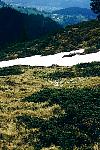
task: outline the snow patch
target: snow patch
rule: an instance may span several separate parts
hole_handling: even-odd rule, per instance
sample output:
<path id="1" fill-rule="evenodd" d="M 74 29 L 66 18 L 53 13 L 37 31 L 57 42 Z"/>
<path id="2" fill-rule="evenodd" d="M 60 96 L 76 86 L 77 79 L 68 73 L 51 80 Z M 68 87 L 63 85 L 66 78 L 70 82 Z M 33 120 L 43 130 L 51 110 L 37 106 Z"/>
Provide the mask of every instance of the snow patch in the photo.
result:
<path id="1" fill-rule="evenodd" d="M 12 66 L 17 65 L 22 65 L 37 66 L 44 66 L 48 67 L 53 65 L 66 66 L 71 66 L 82 63 L 90 63 L 94 61 L 95 61 L 99 62 L 100 60 L 100 51 L 96 53 L 86 54 L 87 55 L 82 55 L 83 52 L 84 54 L 84 49 L 82 49 L 78 50 L 69 52 L 63 52 L 52 55 L 45 56 L 37 55 L 29 57 L 14 59 L 16 60 L 2 61 L 0 63 L 0 68 Z M 72 54 L 76 54 L 74 56 L 70 57 L 65 57 Z"/>

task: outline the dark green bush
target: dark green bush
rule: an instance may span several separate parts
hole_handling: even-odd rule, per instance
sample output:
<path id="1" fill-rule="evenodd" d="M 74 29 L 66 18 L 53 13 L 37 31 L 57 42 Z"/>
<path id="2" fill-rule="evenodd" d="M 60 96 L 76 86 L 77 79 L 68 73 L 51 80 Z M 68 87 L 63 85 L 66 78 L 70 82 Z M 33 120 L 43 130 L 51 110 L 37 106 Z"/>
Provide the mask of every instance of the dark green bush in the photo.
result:
<path id="1" fill-rule="evenodd" d="M 86 54 L 95 53 L 99 50 L 94 46 L 91 47 L 87 48 L 86 48 L 84 52 Z"/>
<path id="2" fill-rule="evenodd" d="M 56 71 L 53 73 L 48 74 L 48 77 L 51 79 L 56 80 L 62 78 L 70 78 L 76 76 L 73 74 L 75 73 L 70 70 L 66 70 L 64 71 Z"/>
<path id="3" fill-rule="evenodd" d="M 75 66 L 76 76 L 83 77 L 87 77 L 96 76 L 100 76 L 100 63 L 98 62 L 92 62 L 94 63 L 89 63 L 79 64 Z"/>

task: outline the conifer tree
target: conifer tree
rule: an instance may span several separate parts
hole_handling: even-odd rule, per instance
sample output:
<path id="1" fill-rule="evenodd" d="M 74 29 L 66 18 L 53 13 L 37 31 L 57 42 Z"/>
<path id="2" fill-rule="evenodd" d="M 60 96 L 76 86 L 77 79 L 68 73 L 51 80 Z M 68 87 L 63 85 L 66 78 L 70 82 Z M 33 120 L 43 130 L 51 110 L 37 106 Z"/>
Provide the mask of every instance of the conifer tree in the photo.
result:
<path id="1" fill-rule="evenodd" d="M 97 17 L 99 21 L 100 19 L 100 0 L 91 0 L 90 6 L 93 12 L 97 14 Z"/>

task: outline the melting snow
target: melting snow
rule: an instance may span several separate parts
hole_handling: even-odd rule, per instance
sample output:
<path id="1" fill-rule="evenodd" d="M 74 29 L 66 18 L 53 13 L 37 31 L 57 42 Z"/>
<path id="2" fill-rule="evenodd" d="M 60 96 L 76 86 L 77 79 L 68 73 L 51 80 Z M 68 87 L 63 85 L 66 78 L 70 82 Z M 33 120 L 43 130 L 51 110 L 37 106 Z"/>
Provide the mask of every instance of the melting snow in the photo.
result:
<path id="1" fill-rule="evenodd" d="M 46 66 L 46 67 L 54 65 L 65 66 L 71 66 L 82 63 L 87 63 L 95 61 L 100 61 L 100 51 L 96 53 L 87 54 L 85 55 L 81 55 L 84 53 L 84 49 L 82 49 L 78 50 L 69 52 L 62 52 L 57 54 L 45 56 L 37 55 L 29 57 L 21 58 L 13 60 L 5 61 L 1 61 L 0 64 L 0 68 L 12 66 L 17 65 L 22 65 L 37 66 Z M 72 54 L 74 54 L 74 56 L 70 57 L 68 57 Z"/>

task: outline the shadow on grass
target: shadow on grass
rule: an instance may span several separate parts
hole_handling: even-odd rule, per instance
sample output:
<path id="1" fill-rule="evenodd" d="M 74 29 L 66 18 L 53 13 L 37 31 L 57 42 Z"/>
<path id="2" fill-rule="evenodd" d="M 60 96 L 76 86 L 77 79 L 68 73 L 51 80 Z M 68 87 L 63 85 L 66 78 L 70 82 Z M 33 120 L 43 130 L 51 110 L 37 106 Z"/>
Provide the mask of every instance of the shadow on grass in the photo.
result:
<path id="1" fill-rule="evenodd" d="M 35 128 L 39 128 L 39 130 L 34 133 L 29 134 L 27 138 L 27 142 L 31 144 L 35 144 L 35 149 L 39 150 L 43 147 L 48 147 L 52 145 L 60 146 L 62 150 L 73 149 L 74 146 L 80 147 L 85 146 L 90 147 L 94 143 L 99 141 L 100 133 L 100 108 L 99 110 L 100 102 L 100 88 L 88 89 L 90 88 L 80 89 L 48 89 L 48 88 L 40 91 L 30 96 L 23 99 L 23 101 L 34 102 L 43 102 L 48 101 L 49 105 L 58 104 L 60 105 L 62 109 L 64 109 L 65 113 L 61 114 L 57 117 L 53 117 L 48 120 L 45 120 L 27 115 L 18 116 L 17 118 L 18 122 L 23 124 L 24 123 L 28 129 Z M 38 142 L 34 143 L 34 137 L 38 139 Z"/>
<path id="2" fill-rule="evenodd" d="M 23 72 L 20 66 L 12 66 L 14 67 L 10 67 L 0 68 L 0 76 L 4 76 L 15 75 L 19 75 L 23 73 Z"/>

